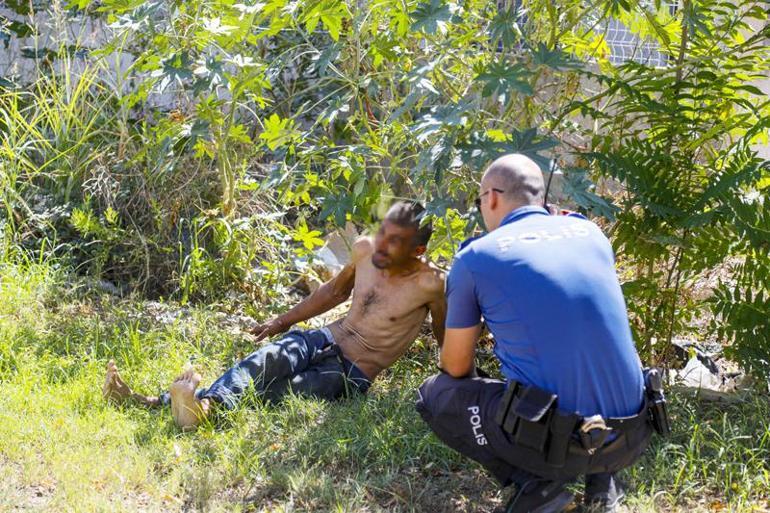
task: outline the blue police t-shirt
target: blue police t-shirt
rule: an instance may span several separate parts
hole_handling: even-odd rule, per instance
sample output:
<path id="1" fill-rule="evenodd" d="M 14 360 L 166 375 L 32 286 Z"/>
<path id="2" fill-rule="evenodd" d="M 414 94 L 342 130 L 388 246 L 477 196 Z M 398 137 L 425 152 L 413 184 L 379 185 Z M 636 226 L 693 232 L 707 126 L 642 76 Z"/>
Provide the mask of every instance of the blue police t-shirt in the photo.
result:
<path id="1" fill-rule="evenodd" d="M 614 265 L 614 256 L 610 243 L 598 227 L 581 216 L 552 216 L 542 207 L 528 206 L 514 210 L 506 217 L 499 228 L 469 243 L 457 255 L 447 279 L 447 328 L 465 328 L 477 325 L 483 317 L 495 339 L 495 352 L 506 378 L 542 388 L 558 395 L 559 408 L 585 416 L 600 414 L 605 417 L 622 417 L 638 413 L 642 405 L 643 381 L 640 362 L 633 343 L 624 300 Z"/>

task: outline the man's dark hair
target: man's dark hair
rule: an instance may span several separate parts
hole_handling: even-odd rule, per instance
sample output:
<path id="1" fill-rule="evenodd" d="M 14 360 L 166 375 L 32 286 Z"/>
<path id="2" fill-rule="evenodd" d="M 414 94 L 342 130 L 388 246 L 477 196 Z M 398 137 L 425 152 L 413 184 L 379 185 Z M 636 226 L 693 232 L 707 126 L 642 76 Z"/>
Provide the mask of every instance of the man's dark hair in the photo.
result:
<path id="1" fill-rule="evenodd" d="M 398 201 L 391 206 L 384 218 L 402 227 L 412 227 L 417 231 L 414 240 L 415 246 L 427 245 L 432 233 L 432 226 L 430 222 L 423 222 L 425 215 L 425 209 L 420 203 L 411 201 Z"/>

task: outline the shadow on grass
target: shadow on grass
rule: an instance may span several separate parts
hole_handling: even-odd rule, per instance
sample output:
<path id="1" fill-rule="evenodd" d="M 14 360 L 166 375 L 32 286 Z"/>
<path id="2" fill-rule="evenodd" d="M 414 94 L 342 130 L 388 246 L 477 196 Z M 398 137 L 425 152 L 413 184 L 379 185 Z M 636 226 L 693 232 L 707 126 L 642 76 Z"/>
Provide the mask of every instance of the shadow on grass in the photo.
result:
<path id="1" fill-rule="evenodd" d="M 255 405 L 230 417 L 222 415 L 215 425 L 216 433 L 245 427 L 240 464 L 251 471 L 242 472 L 237 494 L 240 505 L 248 511 L 290 504 L 295 511 L 491 512 L 508 491 L 501 493 L 496 483 L 479 467 L 445 447 L 429 431 L 413 408 L 414 391 L 423 377 L 408 373 L 399 375 L 399 387 L 391 379 L 374 387 L 367 397 L 357 397 L 333 403 L 291 396 L 276 405 Z M 757 504 L 766 504 L 769 489 L 770 409 L 766 397 L 748 394 L 743 400 L 729 405 L 708 404 L 688 396 L 674 396 L 671 402 L 675 435 L 668 439 L 657 438 L 640 461 L 619 476 L 628 487 L 627 511 L 677 511 L 705 501 L 733 511 L 753 511 Z M 249 412 L 257 412 L 258 423 L 242 422 Z"/>
<path id="2" fill-rule="evenodd" d="M 265 472 L 243 488 L 241 503 L 246 510 L 259 510 L 269 504 L 291 504 L 300 511 L 355 511 L 474 512 L 491 511 L 499 501 L 496 484 L 476 466 L 444 446 L 434 437 L 413 408 L 413 395 L 418 379 L 408 375 L 403 387 L 390 390 L 376 385 L 367 397 L 359 396 L 333 403 L 292 396 L 277 404 L 253 406 L 273 422 L 251 430 L 245 441 L 250 446 L 243 459 L 258 463 Z"/>
<path id="3" fill-rule="evenodd" d="M 391 370 L 383 374 L 366 397 L 356 397 L 333 403 L 292 396 L 277 404 L 266 404 L 252 396 L 237 411 L 219 412 L 194 435 L 181 434 L 174 426 L 168 408 L 139 413 L 140 408 L 123 407 L 135 420 L 133 444 L 148 451 L 158 477 L 174 474 L 176 462 L 161 450 L 177 439 L 193 454 L 182 471 L 181 488 L 185 509 L 203 511 L 218 503 L 253 511 L 290 509 L 294 511 L 491 512 L 507 491 L 501 494 L 495 482 L 475 464 L 453 452 L 433 436 L 414 409 L 414 391 L 430 372 L 431 353 L 425 345 L 418 345 Z M 641 461 L 620 476 L 628 485 L 630 511 L 677 511 L 694 504 L 713 503 L 732 511 L 747 511 L 770 500 L 770 428 L 770 406 L 765 395 L 750 394 L 731 404 L 709 404 L 691 396 L 671 394 L 674 434 L 669 440 L 656 439 Z M 63 384 L 77 376 L 77 368 L 69 351 L 48 354 L 45 365 L 48 381 Z M 222 364 L 222 354 L 233 354 L 238 344 L 222 338 L 216 343 L 178 346 L 199 351 L 201 363 L 208 363 L 210 370 Z M 113 334 L 107 354 L 125 350 L 141 356 L 141 365 L 156 364 L 129 340 L 123 344 Z M 168 328 L 169 334 L 157 333 L 150 337 L 158 352 L 169 345 L 163 338 L 186 339 L 176 328 Z M 216 331 L 196 335 L 196 339 L 218 335 Z"/>

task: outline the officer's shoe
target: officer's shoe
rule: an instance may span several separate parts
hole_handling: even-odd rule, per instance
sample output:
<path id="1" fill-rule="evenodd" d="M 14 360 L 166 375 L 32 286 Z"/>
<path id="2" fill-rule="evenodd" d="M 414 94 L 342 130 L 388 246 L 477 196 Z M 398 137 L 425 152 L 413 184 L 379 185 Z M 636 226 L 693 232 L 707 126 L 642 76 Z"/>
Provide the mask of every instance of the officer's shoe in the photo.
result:
<path id="1" fill-rule="evenodd" d="M 569 492 L 565 489 L 565 482 L 543 480 L 541 479 L 534 479 L 522 485 L 513 496 L 503 510 L 506 513 L 557 513 L 562 511 L 573 501 L 573 494 Z"/>
<path id="2" fill-rule="evenodd" d="M 621 491 L 619 495 L 611 497 L 607 496 L 585 497 L 583 508 L 579 510 L 582 513 L 618 513 L 620 504 L 624 495 Z"/>
<path id="3" fill-rule="evenodd" d="M 584 504 L 581 513 L 617 513 L 621 502 L 625 495 L 621 483 L 611 474 L 599 474 L 601 475 L 587 476 L 586 483 L 586 494 L 584 500 Z"/>

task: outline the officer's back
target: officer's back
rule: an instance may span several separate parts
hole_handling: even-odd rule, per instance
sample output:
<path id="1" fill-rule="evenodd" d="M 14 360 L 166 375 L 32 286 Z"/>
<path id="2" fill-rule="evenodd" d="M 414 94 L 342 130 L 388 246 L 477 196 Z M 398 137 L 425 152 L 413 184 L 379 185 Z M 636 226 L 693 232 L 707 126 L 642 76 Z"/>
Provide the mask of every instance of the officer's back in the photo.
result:
<path id="1" fill-rule="evenodd" d="M 599 413 L 606 417 L 626 416 L 637 413 L 641 405 L 643 385 L 639 362 L 634 349 L 622 294 L 615 272 L 612 249 L 607 239 L 593 223 L 576 216 L 551 216 L 541 207 L 522 207 L 509 214 L 497 230 L 471 243 L 459 254 L 454 265 L 464 266 L 472 275 L 481 312 L 496 340 L 495 350 L 507 378 L 542 387 L 558 395 L 561 408 L 588 416 Z"/>
<path id="2" fill-rule="evenodd" d="M 647 446 L 651 432 L 647 409 L 643 409 L 643 377 L 632 339 L 610 244 L 599 228 L 580 216 L 550 216 L 543 206 L 545 191 L 542 173 L 532 160 L 522 155 L 506 155 L 492 163 L 481 178 L 476 205 L 490 233 L 466 245 L 456 256 L 447 279 L 447 323 L 440 359 L 442 373 L 429 378 L 420 386 L 417 410 L 432 429 L 449 446 L 481 463 L 504 486 L 517 483 L 518 487 L 505 509 L 513 513 L 562 511 L 573 499 L 565 484 L 585 474 L 585 505 L 603 512 L 614 511 L 622 495 L 613 474 L 635 462 Z M 496 339 L 495 352 L 509 383 L 477 377 L 473 373 L 475 347 L 483 318 Z"/>

